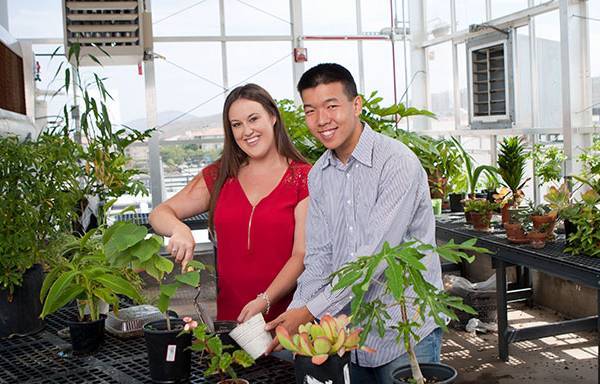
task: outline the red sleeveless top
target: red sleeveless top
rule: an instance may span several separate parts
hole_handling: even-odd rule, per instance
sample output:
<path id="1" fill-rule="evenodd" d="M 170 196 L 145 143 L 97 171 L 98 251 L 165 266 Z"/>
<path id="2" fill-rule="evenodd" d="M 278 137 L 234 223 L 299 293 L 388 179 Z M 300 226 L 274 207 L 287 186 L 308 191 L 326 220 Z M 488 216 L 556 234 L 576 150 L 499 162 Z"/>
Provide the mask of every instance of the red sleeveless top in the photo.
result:
<path id="1" fill-rule="evenodd" d="M 275 188 L 254 207 L 249 202 L 237 178 L 228 178 L 222 186 L 215 208 L 214 221 L 217 244 L 217 320 L 236 320 L 242 308 L 260 293 L 265 291 L 291 256 L 293 245 L 295 224 L 294 209 L 299 202 L 308 196 L 308 187 L 307 182 L 310 165 L 304 163 L 292 162 Z M 265 317 L 267 322 L 273 320 L 287 309 L 292 297 L 291 293 L 276 303 L 272 303 L 269 314 Z M 213 163 L 202 170 L 203 177 L 211 194 L 218 174 L 218 164 Z"/>

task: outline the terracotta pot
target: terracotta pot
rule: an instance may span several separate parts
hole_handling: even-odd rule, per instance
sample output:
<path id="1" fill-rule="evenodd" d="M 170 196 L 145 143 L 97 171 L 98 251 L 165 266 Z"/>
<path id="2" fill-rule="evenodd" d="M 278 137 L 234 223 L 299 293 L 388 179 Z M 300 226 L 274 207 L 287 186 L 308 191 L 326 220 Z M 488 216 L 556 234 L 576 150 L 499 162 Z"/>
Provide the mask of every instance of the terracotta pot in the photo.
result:
<path id="1" fill-rule="evenodd" d="M 475 230 L 482 231 L 487 231 L 490 227 L 491 220 L 492 216 L 492 212 L 490 212 L 484 215 L 479 213 L 471 212 L 471 222 Z"/>
<path id="2" fill-rule="evenodd" d="M 540 231 L 541 227 L 545 224 L 549 224 L 544 233 L 546 234 L 546 238 L 549 239 L 553 236 L 554 229 L 556 222 L 556 215 L 547 215 L 531 215 L 533 227 L 536 231 Z"/>
<path id="3" fill-rule="evenodd" d="M 519 243 L 523 242 L 527 242 L 526 234 L 522 227 L 522 225 L 518 223 L 505 223 L 504 225 L 505 231 L 506 229 L 507 238 L 510 242 Z"/>
<path id="4" fill-rule="evenodd" d="M 507 203 L 502 206 L 501 211 L 502 219 L 502 223 L 503 225 L 509 223 L 510 221 L 510 214 L 509 209 L 512 208 L 513 204 L 511 203 Z"/>
<path id="5" fill-rule="evenodd" d="M 547 238 L 547 233 L 543 232 L 532 231 L 527 234 L 527 237 L 530 241 L 531 246 L 538 249 L 542 248 L 545 246 L 546 236 Z"/>

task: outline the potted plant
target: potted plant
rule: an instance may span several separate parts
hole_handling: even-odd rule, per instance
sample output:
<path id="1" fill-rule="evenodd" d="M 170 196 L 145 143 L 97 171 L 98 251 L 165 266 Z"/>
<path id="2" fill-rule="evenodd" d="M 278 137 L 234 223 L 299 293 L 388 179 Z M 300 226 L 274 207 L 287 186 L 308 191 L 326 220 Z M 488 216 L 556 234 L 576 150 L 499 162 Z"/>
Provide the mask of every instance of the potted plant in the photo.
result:
<path id="1" fill-rule="evenodd" d="M 397 383 L 412 381 L 421 384 L 432 379 L 428 372 L 443 370 L 448 375 L 436 378 L 445 383 L 453 382 L 451 378 L 456 378 L 456 370 L 444 364 L 419 364 L 413 349 L 413 343 L 419 339 L 414 330 L 420 326 L 426 315 L 432 316 L 435 321 L 442 329 L 446 329 L 445 316 L 457 320 L 454 310 L 461 310 L 471 314 L 476 314 L 472 308 L 463 304 L 461 298 L 452 296 L 426 281 L 423 275 L 425 268 L 420 260 L 433 252 L 452 262 L 466 261 L 471 262 L 475 256 L 469 256 L 466 252 L 489 253 L 487 249 L 475 247 L 476 239 L 472 239 L 456 245 L 452 240 L 445 244 L 437 247 L 417 241 L 409 241 L 392 247 L 386 242 L 379 253 L 368 256 L 363 256 L 343 266 L 331 276 L 334 290 L 351 289 L 353 294 L 351 303 L 352 313 L 352 322 L 367 329 L 376 329 L 381 337 L 390 332 L 398 333 L 397 339 L 404 347 L 409 357 L 410 367 L 401 368 L 393 374 Z M 391 302 L 382 296 L 367 301 L 365 297 L 371 284 L 384 284 L 386 297 L 391 297 Z M 397 324 L 389 325 L 390 316 L 388 312 L 389 306 L 399 306 L 401 310 L 401 319 Z M 408 307 L 409 303 L 416 307 L 417 318 L 408 318 Z M 374 278 L 374 272 L 382 270 L 385 279 Z M 407 377 L 403 375 L 407 369 L 410 373 Z"/>
<path id="2" fill-rule="evenodd" d="M 254 359 L 244 350 L 238 349 L 230 353 L 226 351 L 233 348 L 231 345 L 224 345 L 219 335 L 207 333 L 207 329 L 205 324 L 198 324 L 189 318 L 183 318 L 186 323 L 184 330 L 184 334 L 191 330 L 195 339 L 189 350 L 201 352 L 201 360 L 206 356 L 208 362 L 208 366 L 204 373 L 206 377 L 219 374 L 220 378 L 219 384 L 249 384 L 248 380 L 238 378 L 236 373 L 232 366 L 234 363 L 244 368 L 248 368 L 254 364 Z"/>
<path id="3" fill-rule="evenodd" d="M 552 210 L 548 204 L 542 204 L 534 205 L 530 201 L 528 210 L 531 216 L 531 218 L 533 229 L 547 234 L 546 240 L 550 240 L 554 236 L 553 233 L 556 221 L 557 216 L 557 212 Z M 544 229 L 542 232 L 542 227 Z"/>
<path id="4" fill-rule="evenodd" d="M 507 240 L 512 243 L 519 244 L 524 244 L 529 242 L 529 239 L 527 237 L 527 233 L 531 227 L 531 216 L 526 210 L 522 209 L 523 210 L 516 210 L 510 217 L 508 222 L 504 223 L 503 226 L 506 230 Z"/>
<path id="5" fill-rule="evenodd" d="M 555 146 L 545 146 L 541 144 L 535 144 L 530 154 L 533 162 L 534 174 L 540 179 L 541 184 L 545 184 L 559 181 L 562 174 L 562 167 L 563 163 L 566 159 L 564 152 L 559 148 Z"/>
<path id="6" fill-rule="evenodd" d="M 39 297 L 43 279 L 43 263 L 48 257 L 47 246 L 49 242 L 70 230 L 75 216 L 73 208 L 81 196 L 77 187 L 79 167 L 75 144 L 69 139 L 46 134 L 42 134 L 35 140 L 21 141 L 15 136 L 0 137 L 0 151 L 2 159 L 0 163 L 0 253 L 0 332 L 0 338 L 16 335 L 23 335 L 37 332 L 43 328 L 43 322 L 39 317 L 42 307 Z"/>
<path id="7" fill-rule="evenodd" d="M 530 178 L 524 179 L 527 156 L 524 145 L 520 137 L 513 136 L 511 137 L 505 137 L 501 143 L 497 162 L 498 166 L 498 172 L 502 180 L 505 187 L 509 189 L 510 193 L 505 197 L 506 202 L 504 210 L 508 210 L 510 207 L 519 205 L 523 195 L 521 190 Z M 509 214 L 503 214 L 503 224 L 507 219 Z"/>
<path id="8" fill-rule="evenodd" d="M 461 144 L 456 138 L 452 137 L 451 139 L 463 160 L 464 167 L 464 173 L 466 177 L 467 191 L 467 199 L 475 199 L 480 176 L 485 172 L 488 175 L 493 175 L 498 173 L 498 168 L 488 165 L 481 165 L 477 167 L 474 167 L 474 159 L 466 151 Z M 465 212 L 465 216 L 467 223 L 471 222 L 471 217 L 469 212 Z"/>
<path id="9" fill-rule="evenodd" d="M 184 332 L 186 324 L 182 319 L 172 319 L 168 312 L 170 301 L 175 295 L 177 290 L 184 285 L 196 288 L 200 282 L 200 271 L 205 270 L 206 266 L 201 262 L 194 260 L 188 261 L 187 270 L 176 276 L 172 283 L 164 283 L 164 276 L 173 270 L 173 263 L 169 260 L 163 258 L 163 265 L 159 268 L 153 268 L 149 271 L 147 265 L 139 264 L 160 283 L 158 302 L 157 306 L 164 315 L 164 319 L 146 323 L 143 327 L 147 350 L 151 378 L 153 382 L 162 383 L 177 383 L 186 381 L 190 378 L 191 362 L 191 355 L 190 348 L 192 340 L 190 332 Z"/>
<path id="10" fill-rule="evenodd" d="M 529 240 L 532 247 L 538 249 L 544 248 L 546 242 L 548 237 L 547 230 L 549 226 L 549 223 L 543 223 L 538 229 L 534 229 L 527 233 L 527 237 Z"/>
<path id="11" fill-rule="evenodd" d="M 569 241 L 564 251 L 576 255 L 583 255 L 595 257 L 600 256 L 600 195 L 595 189 L 590 189 L 581 195 L 581 200 L 575 204 L 568 214 L 568 219 L 575 225 L 577 230 L 569 236 Z"/>
<path id="12" fill-rule="evenodd" d="M 309 382 L 325 382 L 333 384 L 343 384 L 347 382 L 345 378 L 349 375 L 350 352 L 359 348 L 368 352 L 375 352 L 368 347 L 359 345 L 361 328 L 350 328 L 350 318 L 343 314 L 334 318 L 330 315 L 324 315 L 320 322 L 301 324 L 298 328 L 298 333 L 292 336 L 288 332 L 283 326 L 277 326 L 276 335 L 282 347 L 294 353 L 294 360 L 296 379 L 297 384 Z"/>
<path id="13" fill-rule="evenodd" d="M 68 322 L 74 354 L 84 354 L 93 352 L 101 345 L 104 335 L 104 318 L 99 309 L 100 303 L 104 302 L 113 306 L 113 310 L 118 314 L 119 300 L 118 295 L 123 295 L 137 302 L 142 302 L 139 280 L 129 265 L 144 266 L 149 270 L 155 269 L 160 270 L 165 269 L 165 260 L 158 253 L 162 244 L 162 239 L 154 235 L 147 238 L 147 228 L 128 222 L 120 222 L 111 227 L 104 224 L 88 232 L 81 239 L 68 233 L 55 241 L 49 249 L 55 254 L 51 261 L 50 271 L 45 277 L 40 296 L 43 306 L 40 317 L 44 318 L 77 299 L 78 316 Z M 104 209 L 108 210 L 115 201 L 111 201 Z"/>
<path id="14" fill-rule="evenodd" d="M 475 230 L 481 231 L 485 231 L 489 230 L 493 213 L 499 207 L 498 204 L 490 202 L 485 199 L 470 199 L 465 201 L 465 208 L 464 206 L 465 214 L 470 214 L 470 220 Z"/>

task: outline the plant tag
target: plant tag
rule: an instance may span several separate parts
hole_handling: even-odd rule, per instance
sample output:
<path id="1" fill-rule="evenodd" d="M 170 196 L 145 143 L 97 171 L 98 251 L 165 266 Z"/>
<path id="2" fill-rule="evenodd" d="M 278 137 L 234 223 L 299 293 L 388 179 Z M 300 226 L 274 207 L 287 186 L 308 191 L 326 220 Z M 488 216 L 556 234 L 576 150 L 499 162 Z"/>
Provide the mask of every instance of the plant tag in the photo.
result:
<path id="1" fill-rule="evenodd" d="M 344 381 L 345 384 L 349 384 L 351 383 L 350 378 L 349 369 L 348 364 L 345 364 L 343 369 Z"/>
<path id="2" fill-rule="evenodd" d="M 175 361 L 176 349 L 176 345 L 168 345 L 166 357 L 166 361 L 168 362 L 172 362 Z"/>

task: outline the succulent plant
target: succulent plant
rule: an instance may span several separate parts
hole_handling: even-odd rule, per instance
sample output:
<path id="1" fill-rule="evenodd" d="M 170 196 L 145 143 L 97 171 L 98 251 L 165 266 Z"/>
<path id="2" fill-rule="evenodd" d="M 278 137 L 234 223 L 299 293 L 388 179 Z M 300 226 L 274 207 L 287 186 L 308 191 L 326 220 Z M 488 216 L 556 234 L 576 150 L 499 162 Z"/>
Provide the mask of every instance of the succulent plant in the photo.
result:
<path id="1" fill-rule="evenodd" d="M 321 365 L 327 360 L 329 356 L 337 354 L 341 357 L 348 351 L 359 349 L 369 352 L 374 352 L 374 350 L 365 346 L 360 346 L 360 336 L 361 328 L 349 328 L 350 317 L 344 315 L 340 315 L 334 318 L 330 315 L 326 315 L 322 317 L 320 324 L 316 322 L 312 323 L 301 324 L 298 328 L 298 334 L 291 336 L 283 326 L 276 327 L 276 334 L 280 343 L 284 348 L 302 356 L 312 357 L 311 362 L 316 365 Z"/>

